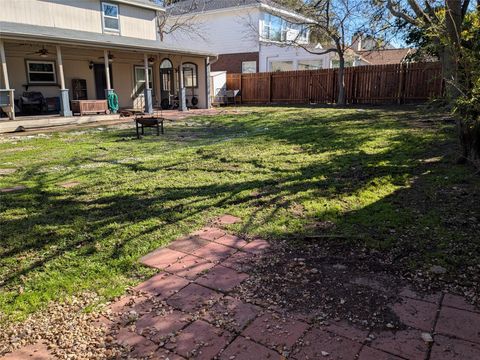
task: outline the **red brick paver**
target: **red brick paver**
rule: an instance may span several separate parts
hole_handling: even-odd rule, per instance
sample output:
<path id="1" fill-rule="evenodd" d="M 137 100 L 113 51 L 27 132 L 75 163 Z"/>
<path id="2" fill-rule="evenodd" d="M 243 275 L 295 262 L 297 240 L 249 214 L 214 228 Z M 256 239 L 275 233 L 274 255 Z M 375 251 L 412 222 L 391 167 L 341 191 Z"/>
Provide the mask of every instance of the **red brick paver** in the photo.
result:
<path id="1" fill-rule="evenodd" d="M 47 350 L 47 346 L 41 343 L 38 343 L 33 345 L 28 345 L 24 347 L 6 355 L 1 358 L 4 360 L 27 360 L 25 359 L 34 360 L 48 360 L 53 358 L 52 354 Z"/>
<path id="2" fill-rule="evenodd" d="M 66 189 L 72 188 L 77 186 L 81 184 L 80 182 L 76 181 L 69 181 L 67 182 L 59 183 L 58 185 Z"/>
<path id="3" fill-rule="evenodd" d="M 167 271 L 186 278 L 190 280 L 194 280 L 211 268 L 216 264 L 209 261 L 192 255 L 188 255 L 183 258 L 172 264 L 165 270 Z"/>
<path id="4" fill-rule="evenodd" d="M 143 264 L 163 271 L 138 285 L 126 295 L 110 305 L 110 311 L 94 322 L 114 337 L 114 341 L 126 347 L 127 353 L 121 357 L 177 360 L 194 359 L 249 360 L 277 359 L 406 360 L 480 360 L 480 311 L 459 296 L 439 293 L 421 295 L 408 286 L 399 291 L 400 301 L 390 305 L 404 327 L 397 331 L 379 331 L 370 333 L 347 322 L 327 320 L 318 325 L 313 320 L 325 309 L 319 308 L 303 313 L 284 313 L 280 306 L 274 308 L 278 313 L 263 305 L 253 305 L 238 297 L 237 286 L 248 277 L 251 269 L 260 258 L 268 255 L 269 242 L 259 239 L 249 242 L 215 227 L 207 227 L 174 242 L 167 248 L 157 249 L 140 260 Z M 8 360 L 31 359 L 42 360 L 55 358 L 44 344 L 27 345 L 3 357 Z M 215 225 L 229 225 L 241 220 L 227 215 L 217 219 Z M 359 277 L 356 281 L 375 289 L 379 288 L 377 282 Z M 424 342 L 424 331 L 433 336 L 433 343 Z"/>
<path id="5" fill-rule="evenodd" d="M 248 272 L 252 267 L 252 260 L 256 256 L 245 252 L 240 251 L 235 253 L 229 257 L 221 263 L 223 266 L 228 267 L 241 272 Z"/>
<path id="6" fill-rule="evenodd" d="M 347 322 L 345 321 L 341 321 L 337 322 L 330 322 L 326 325 L 319 326 L 320 329 L 329 331 L 342 336 L 356 341 L 361 342 L 368 336 L 368 331 L 355 327 Z"/>
<path id="7" fill-rule="evenodd" d="M 435 360 L 476 360 L 480 359 L 480 345 L 473 343 L 461 340 L 449 338 L 441 335 L 437 335 L 431 351 L 430 359 Z"/>
<path id="8" fill-rule="evenodd" d="M 171 351 L 167 349 L 162 348 L 158 348 L 155 352 L 151 359 L 156 360 L 187 360 L 184 358 L 177 354 L 175 354 Z"/>
<path id="9" fill-rule="evenodd" d="M 235 287 L 248 278 L 248 275 L 220 265 L 217 265 L 210 270 L 204 275 L 199 278 L 196 282 L 201 285 L 217 290 L 222 291 L 230 291 Z"/>
<path id="10" fill-rule="evenodd" d="M 402 358 L 396 356 L 388 353 L 365 346 L 366 347 L 363 347 L 359 355 L 358 360 L 402 360 Z"/>
<path id="11" fill-rule="evenodd" d="M 409 326 L 426 331 L 432 331 L 437 310 L 437 305 L 433 303 L 407 298 L 403 298 L 400 302 L 393 305 L 392 308 L 395 313 L 399 318 L 401 322 L 408 326 Z"/>
<path id="12" fill-rule="evenodd" d="M 172 306 L 183 311 L 189 312 L 197 310 L 201 308 L 206 305 L 210 305 L 221 298 L 222 294 L 218 292 L 196 284 L 190 284 L 179 292 L 167 300 L 167 303 Z"/>
<path id="13" fill-rule="evenodd" d="M 232 336 L 229 332 L 211 325 L 206 322 L 199 320 L 197 320 L 182 331 L 180 335 L 178 335 L 174 344 L 175 351 L 186 358 L 210 360 L 211 359 L 227 346 Z"/>
<path id="14" fill-rule="evenodd" d="M 226 214 L 219 217 L 215 220 L 215 223 L 217 223 L 221 225 L 228 225 L 236 223 L 241 222 L 241 219 L 237 217 L 230 215 Z"/>
<path id="15" fill-rule="evenodd" d="M 26 186 L 22 185 L 16 185 L 16 186 L 4 188 L 0 188 L 0 193 L 7 193 L 12 192 L 21 191 L 26 189 Z"/>
<path id="16" fill-rule="evenodd" d="M 480 309 L 467 302 L 463 297 L 456 295 L 449 294 L 445 294 L 442 303 L 443 306 L 447 306 L 452 307 L 463 310 L 466 310 L 474 312 L 479 312 L 480 314 Z"/>
<path id="17" fill-rule="evenodd" d="M 226 233 L 224 230 L 212 227 L 205 227 L 191 234 L 193 235 L 198 236 L 203 239 L 212 241 L 217 239 L 225 235 Z"/>
<path id="18" fill-rule="evenodd" d="M 153 355 L 158 346 L 151 341 L 146 338 L 135 333 L 131 331 L 127 328 L 122 328 L 119 332 L 116 337 L 116 341 L 121 345 L 125 346 L 131 349 L 130 354 L 135 357 L 147 357 Z"/>
<path id="19" fill-rule="evenodd" d="M 185 253 L 191 254 L 196 250 L 210 243 L 209 241 L 201 238 L 198 236 L 193 236 L 191 235 L 186 237 L 178 239 L 173 242 L 169 245 L 169 249 Z"/>
<path id="20" fill-rule="evenodd" d="M 212 262 L 219 262 L 225 259 L 236 251 L 235 249 L 216 243 L 212 242 L 207 245 L 193 252 L 193 255 L 200 257 Z"/>
<path id="21" fill-rule="evenodd" d="M 179 259 L 180 259 L 186 255 L 184 253 L 166 248 L 161 248 L 163 249 L 156 250 L 140 259 L 140 262 L 145 265 L 156 268 L 163 269 L 167 267 Z"/>
<path id="22" fill-rule="evenodd" d="M 281 356 L 276 352 L 243 337 L 239 336 L 234 340 L 220 356 L 220 360 L 251 360 L 256 359 L 281 360 L 285 358 Z"/>
<path id="23" fill-rule="evenodd" d="M 301 337 L 308 327 L 308 324 L 292 319 L 287 319 L 275 314 L 266 314 L 254 320 L 244 331 L 243 335 L 270 347 L 284 347 L 291 348 L 300 337 Z"/>
<path id="24" fill-rule="evenodd" d="M 246 245 L 248 244 L 248 242 L 235 235 L 234 235 L 227 234 L 215 240 L 214 241 L 223 245 L 235 248 L 240 249 Z"/>
<path id="25" fill-rule="evenodd" d="M 371 343 L 371 347 L 412 360 L 421 359 L 425 359 L 428 349 L 428 345 L 421 339 L 421 331 L 417 330 L 401 330 L 396 332 L 390 331 L 386 331 L 379 333 L 375 333 L 375 338 Z"/>
<path id="26" fill-rule="evenodd" d="M 187 315 L 179 311 L 174 310 L 162 315 L 157 315 L 150 313 L 143 316 L 136 321 L 135 325 L 137 333 L 157 343 L 169 336 L 169 334 L 174 333 L 186 326 L 190 321 L 190 316 Z"/>
<path id="27" fill-rule="evenodd" d="M 261 309 L 256 305 L 245 303 L 238 299 L 228 296 L 221 299 L 209 309 L 206 312 L 203 316 L 204 319 L 211 323 L 230 329 L 237 331 L 241 331 L 246 325 L 260 313 Z"/>
<path id="28" fill-rule="evenodd" d="M 269 249 L 270 245 L 267 241 L 259 239 L 257 239 L 252 241 L 242 248 L 242 250 L 252 254 L 261 254 L 263 253 Z"/>
<path id="29" fill-rule="evenodd" d="M 480 343 L 480 314 L 448 307 L 442 307 L 435 330 L 438 333 L 449 335 L 473 342 Z"/>
<path id="30" fill-rule="evenodd" d="M 399 294 L 400 296 L 428 302 L 431 302 L 436 304 L 440 303 L 441 298 L 442 294 L 441 292 L 437 292 L 432 294 L 421 294 L 413 290 L 410 286 L 407 286 L 403 288 Z"/>
<path id="31" fill-rule="evenodd" d="M 294 358 L 299 360 L 308 359 L 320 359 L 324 358 L 333 359 L 354 359 L 356 354 L 358 353 L 361 347 L 361 344 L 334 334 L 315 328 L 308 332 L 299 344 L 301 345 L 293 354 Z"/>
<path id="32" fill-rule="evenodd" d="M 189 284 L 189 281 L 181 277 L 174 275 L 163 273 L 157 275 L 138 285 L 135 289 L 138 291 L 144 292 L 165 299 L 176 293 L 181 289 Z"/>

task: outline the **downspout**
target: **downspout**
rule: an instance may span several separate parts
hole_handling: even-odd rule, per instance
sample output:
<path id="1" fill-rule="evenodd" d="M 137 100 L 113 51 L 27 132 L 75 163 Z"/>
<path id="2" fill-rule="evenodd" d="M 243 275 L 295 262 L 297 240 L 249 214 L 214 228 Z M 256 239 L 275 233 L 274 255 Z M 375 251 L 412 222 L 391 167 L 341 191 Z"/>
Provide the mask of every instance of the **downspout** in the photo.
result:
<path id="1" fill-rule="evenodd" d="M 217 61 L 218 61 L 219 56 L 218 55 L 214 56 L 213 60 L 209 60 L 212 58 L 206 56 L 205 61 L 205 80 L 206 100 L 206 108 L 209 109 L 211 108 L 210 86 L 210 71 L 211 65 Z"/>

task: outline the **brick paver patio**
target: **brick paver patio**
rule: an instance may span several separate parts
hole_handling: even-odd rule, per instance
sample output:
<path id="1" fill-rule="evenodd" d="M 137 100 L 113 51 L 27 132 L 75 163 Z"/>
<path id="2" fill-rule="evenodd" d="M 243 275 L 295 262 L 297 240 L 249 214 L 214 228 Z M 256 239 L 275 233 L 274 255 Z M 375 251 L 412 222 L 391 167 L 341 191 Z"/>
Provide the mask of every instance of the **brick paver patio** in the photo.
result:
<path id="1" fill-rule="evenodd" d="M 247 261 L 268 252 L 269 242 L 259 239 L 248 242 L 232 234 L 227 234 L 221 227 L 241 220 L 227 214 L 216 220 L 213 227 L 207 227 L 180 239 L 165 248 L 156 250 L 140 260 L 144 265 L 159 269 L 159 273 L 136 287 L 137 294 L 125 296 L 110 306 L 112 319 L 104 321 L 114 328 L 114 340 L 128 348 L 132 358 L 168 359 L 210 359 L 235 360 L 286 359 L 397 360 L 401 359 L 422 360 L 480 360 L 480 311 L 458 296 L 440 293 L 423 297 L 407 287 L 400 294 L 400 301 L 391 307 L 405 326 L 403 330 L 377 332 L 356 328 L 344 321 L 331 321 L 315 324 L 308 321 L 309 317 L 290 315 L 254 304 L 247 303 L 235 297 L 232 291 L 248 277 L 249 265 Z M 45 345 L 38 344 L 28 346 L 8 355 L 5 359 L 51 359 Z M 133 315 L 131 321 L 113 326 L 116 317 L 124 317 Z M 433 337 L 433 342 L 429 341 L 426 333 Z"/>

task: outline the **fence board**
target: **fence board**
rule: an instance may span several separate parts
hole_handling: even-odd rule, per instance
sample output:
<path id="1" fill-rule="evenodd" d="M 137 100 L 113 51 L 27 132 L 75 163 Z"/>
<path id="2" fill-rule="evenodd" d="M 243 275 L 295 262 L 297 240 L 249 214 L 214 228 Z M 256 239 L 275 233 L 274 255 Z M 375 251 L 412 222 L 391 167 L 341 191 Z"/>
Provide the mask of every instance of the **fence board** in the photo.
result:
<path id="1" fill-rule="evenodd" d="M 441 96 L 443 89 L 443 83 L 441 75 L 441 67 L 439 63 L 414 63 L 410 64 L 398 64 L 351 67 L 345 69 L 346 102 L 350 104 L 381 104 L 421 102 Z M 335 103 L 338 97 L 337 90 L 338 69 L 313 70 L 244 74 L 227 74 L 227 89 L 236 90 L 241 90 L 241 99 L 243 103 L 254 103 L 258 104 L 269 103 Z"/>

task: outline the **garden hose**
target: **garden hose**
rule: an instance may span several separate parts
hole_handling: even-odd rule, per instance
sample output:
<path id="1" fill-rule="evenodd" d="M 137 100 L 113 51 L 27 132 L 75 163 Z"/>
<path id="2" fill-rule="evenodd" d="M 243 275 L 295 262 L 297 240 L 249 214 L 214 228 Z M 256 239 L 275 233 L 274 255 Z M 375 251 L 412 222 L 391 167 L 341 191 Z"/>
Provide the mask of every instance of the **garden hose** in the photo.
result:
<path id="1" fill-rule="evenodd" d="M 109 93 L 107 99 L 108 106 L 111 112 L 111 113 L 116 114 L 118 111 L 119 107 L 118 100 L 118 95 L 113 91 Z"/>

